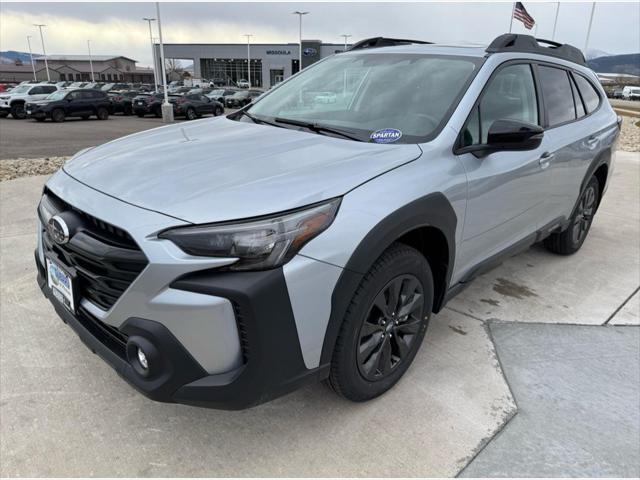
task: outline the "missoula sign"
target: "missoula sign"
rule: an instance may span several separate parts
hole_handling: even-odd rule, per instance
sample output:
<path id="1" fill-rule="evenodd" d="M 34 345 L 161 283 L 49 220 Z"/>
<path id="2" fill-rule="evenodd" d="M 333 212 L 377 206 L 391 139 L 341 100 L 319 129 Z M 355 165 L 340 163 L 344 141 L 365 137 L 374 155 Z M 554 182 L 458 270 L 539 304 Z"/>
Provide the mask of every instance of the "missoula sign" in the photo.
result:
<path id="1" fill-rule="evenodd" d="M 268 55 L 291 55 L 291 51 L 289 50 L 267 50 L 266 53 Z"/>

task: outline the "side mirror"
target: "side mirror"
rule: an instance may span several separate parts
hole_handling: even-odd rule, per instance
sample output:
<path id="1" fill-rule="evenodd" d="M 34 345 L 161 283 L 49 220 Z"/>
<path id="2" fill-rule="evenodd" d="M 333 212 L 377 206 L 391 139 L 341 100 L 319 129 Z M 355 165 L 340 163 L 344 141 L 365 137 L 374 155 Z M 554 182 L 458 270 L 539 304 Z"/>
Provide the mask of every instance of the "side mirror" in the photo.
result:
<path id="1" fill-rule="evenodd" d="M 510 120 L 496 120 L 489 128 L 487 139 L 487 145 L 492 151 L 531 150 L 538 148 L 541 143 L 544 134 L 544 130 L 540 126 L 516 120 Z"/>

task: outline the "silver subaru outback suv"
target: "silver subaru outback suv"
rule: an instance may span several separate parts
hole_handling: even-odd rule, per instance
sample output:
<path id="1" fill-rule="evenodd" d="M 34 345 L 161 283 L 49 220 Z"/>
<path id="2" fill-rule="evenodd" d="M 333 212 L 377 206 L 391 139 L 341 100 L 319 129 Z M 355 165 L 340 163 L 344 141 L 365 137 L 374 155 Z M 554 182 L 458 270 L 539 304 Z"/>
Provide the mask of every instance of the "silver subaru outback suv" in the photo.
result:
<path id="1" fill-rule="evenodd" d="M 371 399 L 391 388 L 408 369 L 422 343 L 430 318 L 475 277 L 507 257 L 541 240 L 552 251 L 563 256 L 580 250 L 611 176 L 620 123 L 579 49 L 510 33 L 496 38 L 487 48 L 443 46 L 416 41 L 381 38 L 365 40 L 300 72 L 245 108 L 228 116 L 156 128 L 80 152 L 47 182 L 39 207 L 37 262 L 39 285 L 58 313 L 88 347 L 142 393 L 155 400 L 230 409 L 246 408 L 274 398 L 308 383 L 324 380 L 339 394 L 355 402 Z"/>

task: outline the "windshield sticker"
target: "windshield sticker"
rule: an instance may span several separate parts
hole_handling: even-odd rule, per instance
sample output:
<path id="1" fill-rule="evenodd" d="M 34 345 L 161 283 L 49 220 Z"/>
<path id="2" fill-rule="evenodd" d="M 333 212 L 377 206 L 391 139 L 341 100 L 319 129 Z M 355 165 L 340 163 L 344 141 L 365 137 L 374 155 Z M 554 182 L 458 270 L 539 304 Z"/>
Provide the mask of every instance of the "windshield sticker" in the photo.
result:
<path id="1" fill-rule="evenodd" d="M 397 129 L 388 128 L 386 129 L 381 129 L 374 132 L 369 136 L 371 140 L 376 143 L 390 143 L 394 142 L 398 140 L 402 137 L 402 132 Z"/>

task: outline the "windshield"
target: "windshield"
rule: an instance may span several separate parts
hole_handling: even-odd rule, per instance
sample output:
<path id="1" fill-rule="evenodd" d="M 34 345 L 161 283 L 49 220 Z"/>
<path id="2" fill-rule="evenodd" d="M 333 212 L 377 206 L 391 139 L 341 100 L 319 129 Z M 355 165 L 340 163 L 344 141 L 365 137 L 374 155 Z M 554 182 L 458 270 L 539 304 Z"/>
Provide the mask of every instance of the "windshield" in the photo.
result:
<path id="1" fill-rule="evenodd" d="M 23 85 L 15 87 L 12 91 L 12 93 L 26 93 L 31 87 L 31 85 Z"/>
<path id="2" fill-rule="evenodd" d="M 254 117 L 274 120 L 278 118 L 312 123 L 349 133 L 364 141 L 369 141 L 374 132 L 383 132 L 374 138 L 389 141 L 388 132 L 392 134 L 392 141 L 403 143 L 418 143 L 437 130 L 455 105 L 476 68 L 481 62 L 480 58 L 410 54 L 364 54 L 336 55 L 305 70 L 260 99 L 248 110 Z"/>
<path id="3" fill-rule="evenodd" d="M 46 99 L 54 101 L 61 100 L 69 93 L 68 91 L 60 90 L 59 90 L 47 96 Z"/>
<path id="4" fill-rule="evenodd" d="M 224 90 L 213 90 L 207 95 L 210 96 L 219 96 L 224 94 Z"/>

